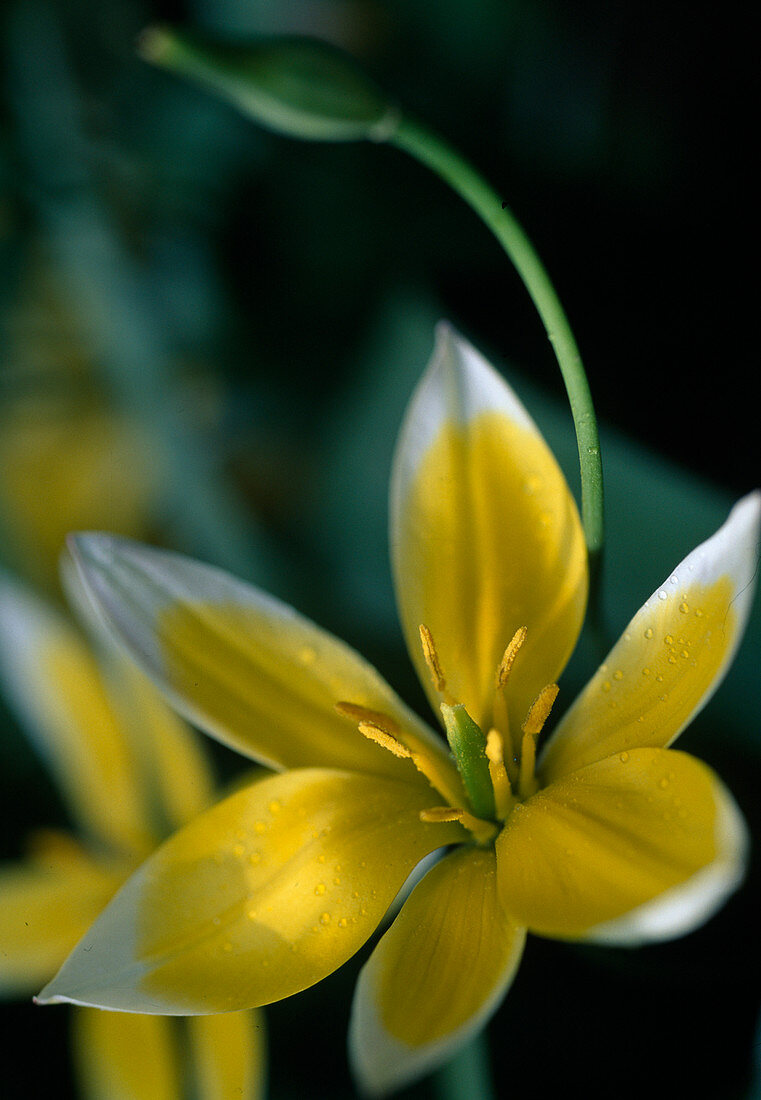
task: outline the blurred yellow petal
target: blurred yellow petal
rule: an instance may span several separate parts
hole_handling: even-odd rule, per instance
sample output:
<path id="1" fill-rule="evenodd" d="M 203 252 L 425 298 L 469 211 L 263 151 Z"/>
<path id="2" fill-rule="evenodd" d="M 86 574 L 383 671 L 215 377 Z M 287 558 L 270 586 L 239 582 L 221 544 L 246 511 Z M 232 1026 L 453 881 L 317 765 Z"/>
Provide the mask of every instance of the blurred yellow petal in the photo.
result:
<path id="1" fill-rule="evenodd" d="M 31 996 L 57 969 L 126 877 L 127 867 L 105 865 L 96 861 L 71 839 L 61 834 L 45 833 L 38 836 L 32 856 L 24 862 L 0 864 L 0 990 L 4 995 Z"/>
<path id="2" fill-rule="evenodd" d="M 272 767 L 339 766 L 373 773 L 407 777 L 411 768 L 357 734 L 356 723 L 336 713 L 335 704 L 344 701 L 382 712 L 403 728 L 406 746 L 435 753 L 445 768 L 452 770 L 442 741 L 407 708 L 373 668 L 352 649 L 277 600 L 221 571 L 181 556 L 104 535 L 85 535 L 76 538 L 73 548 L 85 583 L 119 638 L 176 705 L 191 720 L 231 747 Z"/>
<path id="3" fill-rule="evenodd" d="M 257 1010 L 188 1017 L 185 1023 L 189 1030 L 191 1043 L 190 1051 L 199 1100 L 229 1100 L 238 1096 L 244 1100 L 260 1100 L 265 1094 L 266 1047 L 264 1013 Z"/>
<path id="4" fill-rule="evenodd" d="M 155 843 L 146 814 L 140 769 L 131 744 L 114 709 L 98 665 L 78 633 L 59 613 L 4 576 L 0 585 L 0 678 L 5 694 L 54 776 L 77 821 L 95 838 L 122 850 L 146 853 Z"/>
<path id="5" fill-rule="evenodd" d="M 439 700 L 423 658 L 418 630 L 425 623 L 435 641 L 448 692 L 484 730 L 492 724 L 494 682 L 499 661 L 517 629 L 527 627 L 526 640 L 512 670 L 508 700 L 513 728 L 518 728 L 537 693 L 563 669 L 579 634 L 584 612 L 587 588 L 586 552 L 578 513 L 562 473 L 530 417 L 508 385 L 469 344 L 442 325 L 433 359 L 410 404 L 396 451 L 391 491 L 391 546 L 397 598 L 409 650 L 437 714 Z"/>
<path id="6" fill-rule="evenodd" d="M 436 804 L 437 794 L 420 786 L 371 776 L 319 769 L 304 769 L 268 778 L 230 796 L 171 837 L 126 884 L 41 995 L 41 1001 L 69 1001 L 129 1011 L 175 1014 L 221 1012 L 256 1006 L 284 998 L 320 980 L 353 955 L 373 931 L 413 868 L 429 852 L 465 836 L 458 824 L 422 824 L 419 811 Z"/>
<path id="7" fill-rule="evenodd" d="M 182 1057 L 178 1021 L 157 1016 L 106 1012 L 93 1009 L 80 1009 L 74 1015 L 72 1039 L 76 1074 L 82 1096 L 87 1100 L 181 1100 L 187 1093 L 183 1085 Z M 199 1100 L 206 1100 L 206 1094 L 198 1092 Z"/>
<path id="8" fill-rule="evenodd" d="M 558 726 L 540 762 L 540 776 L 544 783 L 612 754 L 637 747 L 668 747 L 708 700 L 724 677 L 741 639 L 751 606 L 758 563 L 758 539 L 761 494 L 755 492 L 738 503 L 723 526 L 686 558 L 638 612 L 608 658 Z"/>
<path id="9" fill-rule="evenodd" d="M 745 825 L 731 797 L 710 768 L 688 755 L 672 750 L 643 748 L 612 756 L 561 778 L 514 809 L 496 843 L 499 888 L 503 904 L 514 919 L 538 934 L 562 938 L 585 938 L 608 942 L 635 943 L 683 934 L 706 920 L 738 885 L 742 877 L 746 845 Z"/>
<path id="10" fill-rule="evenodd" d="M 138 429 L 113 413 L 93 406 L 90 399 L 51 400 L 39 398 L 7 404 L 0 419 L 0 499 L 15 560 L 23 564 L 25 574 L 49 590 L 57 586 L 57 561 L 67 534 L 74 529 L 106 528 L 120 533 L 140 536 L 147 530 L 147 514 L 156 496 L 156 450 Z"/>
<path id="11" fill-rule="evenodd" d="M 356 991 L 350 1029 L 350 1051 L 356 1077 L 369 1095 L 380 1095 L 399 1088 L 453 1056 L 470 1037 L 487 1022 L 511 984 L 521 957 L 526 933 L 507 918 L 497 897 L 496 862 L 493 850 L 461 848 L 438 862 L 415 888 L 389 931 L 385 934 L 362 971 Z"/>

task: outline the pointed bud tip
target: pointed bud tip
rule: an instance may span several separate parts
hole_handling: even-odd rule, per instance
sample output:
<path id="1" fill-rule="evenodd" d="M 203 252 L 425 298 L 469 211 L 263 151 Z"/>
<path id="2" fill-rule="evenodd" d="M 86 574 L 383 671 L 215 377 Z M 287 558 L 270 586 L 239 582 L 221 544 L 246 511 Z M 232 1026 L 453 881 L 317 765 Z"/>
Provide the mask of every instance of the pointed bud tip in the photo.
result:
<path id="1" fill-rule="evenodd" d="M 137 40 L 137 53 L 146 61 L 163 66 L 201 84 L 262 125 L 288 136 L 310 140 L 389 140 L 399 123 L 399 111 L 349 55 L 330 43 L 307 37 L 294 36 L 262 37 L 253 40 L 223 39 L 196 31 L 180 31 L 159 24 L 145 29 Z"/>

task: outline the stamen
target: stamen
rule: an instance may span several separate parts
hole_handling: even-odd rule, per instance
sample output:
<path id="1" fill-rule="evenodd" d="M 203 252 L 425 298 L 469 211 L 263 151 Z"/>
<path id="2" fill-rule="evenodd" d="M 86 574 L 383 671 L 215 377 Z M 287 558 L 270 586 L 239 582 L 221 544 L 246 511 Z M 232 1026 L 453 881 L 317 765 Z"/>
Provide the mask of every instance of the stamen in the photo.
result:
<path id="1" fill-rule="evenodd" d="M 488 761 L 489 772 L 494 792 L 497 819 L 505 820 L 509 814 L 513 801 L 511 785 L 504 761 L 504 747 L 502 737 L 496 729 L 492 729 L 488 732 L 485 750 Z"/>
<path id="2" fill-rule="evenodd" d="M 496 679 L 496 685 L 497 689 L 503 688 L 507 682 L 514 662 L 517 655 L 525 640 L 527 633 L 527 629 L 525 626 L 518 629 L 505 650 L 497 670 Z"/>
<path id="3" fill-rule="evenodd" d="M 479 844 L 485 844 L 491 841 L 499 830 L 498 826 L 491 822 L 476 817 L 464 809 L 451 807 L 435 807 L 430 809 L 421 811 L 419 815 L 420 820 L 425 823 L 435 823 L 458 822 L 471 832 Z"/>
<path id="4" fill-rule="evenodd" d="M 401 732 L 399 725 L 394 719 L 385 714 L 363 706 L 343 701 L 338 701 L 333 708 L 342 716 L 350 719 L 356 723 L 365 722 L 377 727 L 398 740 Z"/>
<path id="5" fill-rule="evenodd" d="M 456 788 L 444 769 L 439 765 L 433 756 L 428 756 L 418 752 L 411 752 L 411 759 L 416 768 L 428 781 L 431 786 L 448 801 L 458 801 L 463 795 L 461 788 Z"/>
<path id="6" fill-rule="evenodd" d="M 374 723 L 368 722 L 360 722 L 358 726 L 359 730 L 365 737 L 391 752 L 395 756 L 399 758 L 412 758 L 413 754 L 399 741 L 387 732 Z"/>
<path id="7" fill-rule="evenodd" d="M 522 797 L 529 797 L 537 788 L 537 783 L 534 775 L 536 759 L 536 740 L 549 715 L 559 690 L 558 685 L 551 684 L 544 687 L 532 704 L 522 728 L 524 733 L 521 748 L 519 783 L 519 789 Z"/>
<path id="8" fill-rule="evenodd" d="M 558 694 L 559 689 L 557 684 L 550 684 L 544 687 L 532 704 L 522 728 L 525 734 L 539 735 L 550 713 Z"/>
<path id="9" fill-rule="evenodd" d="M 446 702 L 450 702 L 446 687 L 446 681 L 442 671 L 432 634 L 428 627 L 424 624 L 420 624 L 419 631 L 423 654 L 431 676 L 435 689 Z"/>
<path id="10" fill-rule="evenodd" d="M 461 821 L 465 813 L 464 810 L 446 806 L 441 807 L 436 807 L 421 811 L 419 815 L 421 821 L 428 823 L 441 823 Z"/>

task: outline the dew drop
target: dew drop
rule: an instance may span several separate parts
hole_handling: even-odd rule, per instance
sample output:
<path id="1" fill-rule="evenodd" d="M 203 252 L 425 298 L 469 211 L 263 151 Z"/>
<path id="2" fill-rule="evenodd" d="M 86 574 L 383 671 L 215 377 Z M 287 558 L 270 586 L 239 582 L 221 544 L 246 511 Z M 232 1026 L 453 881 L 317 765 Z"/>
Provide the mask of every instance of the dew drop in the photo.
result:
<path id="1" fill-rule="evenodd" d="M 672 646 L 674 643 L 674 638 L 672 634 L 667 634 L 664 638 L 664 643 L 668 646 Z"/>
<path id="2" fill-rule="evenodd" d="M 682 601 L 679 606 L 679 611 L 683 614 L 688 614 L 690 609 L 689 605 L 686 601 Z"/>
<path id="3" fill-rule="evenodd" d="M 624 676 L 624 672 L 620 669 L 618 669 L 613 673 L 613 678 L 618 681 L 622 680 Z"/>
<path id="4" fill-rule="evenodd" d="M 657 594 L 659 600 L 665 601 L 668 597 L 666 590 L 660 589 Z"/>
<path id="5" fill-rule="evenodd" d="M 322 925 L 326 925 L 330 923 L 331 917 L 328 912 L 323 912 L 320 917 L 320 921 Z"/>
<path id="6" fill-rule="evenodd" d="M 619 758 L 622 763 L 626 763 L 629 759 L 629 752 L 625 751 L 621 753 Z"/>
<path id="7" fill-rule="evenodd" d="M 649 640 L 653 637 L 653 629 L 649 626 L 644 632 L 644 634 L 645 638 Z"/>
<path id="8" fill-rule="evenodd" d="M 319 883 L 315 888 L 315 894 L 319 896 L 324 895 L 326 891 L 326 887 L 324 883 Z"/>
<path id="9" fill-rule="evenodd" d="M 337 923 L 338 923 L 338 926 L 342 928 L 346 928 L 348 924 L 348 920 L 344 917 L 345 918 L 340 918 Z"/>
<path id="10" fill-rule="evenodd" d="M 272 815 L 275 815 L 279 813 L 282 807 L 281 802 L 277 800 L 273 800 L 269 805 L 269 810 Z"/>
<path id="11" fill-rule="evenodd" d="M 648 667 L 644 667 L 642 670 L 642 674 L 645 676 L 649 676 L 651 673 L 651 669 Z"/>

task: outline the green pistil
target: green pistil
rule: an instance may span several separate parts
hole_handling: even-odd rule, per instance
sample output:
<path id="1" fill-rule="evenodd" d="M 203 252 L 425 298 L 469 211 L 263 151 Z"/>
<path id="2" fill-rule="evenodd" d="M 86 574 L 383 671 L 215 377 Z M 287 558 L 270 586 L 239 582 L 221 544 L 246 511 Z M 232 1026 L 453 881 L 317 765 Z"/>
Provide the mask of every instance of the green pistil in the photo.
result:
<path id="1" fill-rule="evenodd" d="M 442 703 L 441 708 L 447 736 L 473 814 L 480 819 L 495 821 L 496 811 L 494 791 L 489 770 L 489 762 L 486 753 L 486 739 L 482 731 L 469 715 L 463 705 Z"/>

